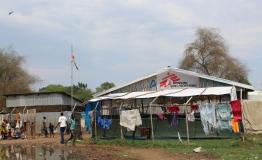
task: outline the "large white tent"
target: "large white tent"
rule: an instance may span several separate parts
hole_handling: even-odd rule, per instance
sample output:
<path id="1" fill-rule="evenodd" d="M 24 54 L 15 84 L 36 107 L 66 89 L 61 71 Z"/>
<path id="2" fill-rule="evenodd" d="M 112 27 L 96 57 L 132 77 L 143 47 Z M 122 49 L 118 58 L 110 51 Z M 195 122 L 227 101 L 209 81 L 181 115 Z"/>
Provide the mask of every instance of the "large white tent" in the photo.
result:
<path id="1" fill-rule="evenodd" d="M 229 95 L 231 100 L 237 100 L 236 89 L 233 85 L 228 87 L 218 87 L 198 88 L 180 88 L 167 90 L 157 91 L 149 91 L 139 92 L 119 93 L 109 94 L 102 97 L 100 97 L 90 100 L 90 102 L 95 102 L 105 100 L 118 100 L 139 99 L 144 99 L 153 98 L 153 99 L 150 103 L 149 108 L 150 106 L 150 113 L 151 129 L 152 127 L 153 129 L 152 113 L 152 105 L 158 98 L 159 97 L 187 97 L 189 98 L 185 104 L 182 105 L 186 106 L 194 96 L 211 96 L 213 95 L 218 96 L 225 95 Z M 186 117 L 187 137 L 189 142 L 188 121 Z M 152 139 L 154 140 L 154 134 L 153 130 L 152 128 L 151 132 Z M 121 127 L 121 137 L 123 137 L 123 132 Z M 121 109 L 121 104 L 120 107 Z"/>
<path id="2" fill-rule="evenodd" d="M 218 95 L 216 96 L 223 95 L 230 95 L 231 99 L 232 100 L 233 100 L 237 99 L 236 92 L 236 90 L 234 86 L 229 86 L 231 87 L 219 87 L 199 88 L 186 88 L 174 89 L 158 91 L 149 91 L 139 92 L 119 93 L 109 94 L 101 97 L 95 98 L 90 100 L 90 102 L 113 99 L 120 99 L 124 100 L 129 99 L 139 99 L 154 98 L 163 96 L 168 97 L 187 97 L 198 96 L 205 95 L 203 96 L 214 95 Z"/>

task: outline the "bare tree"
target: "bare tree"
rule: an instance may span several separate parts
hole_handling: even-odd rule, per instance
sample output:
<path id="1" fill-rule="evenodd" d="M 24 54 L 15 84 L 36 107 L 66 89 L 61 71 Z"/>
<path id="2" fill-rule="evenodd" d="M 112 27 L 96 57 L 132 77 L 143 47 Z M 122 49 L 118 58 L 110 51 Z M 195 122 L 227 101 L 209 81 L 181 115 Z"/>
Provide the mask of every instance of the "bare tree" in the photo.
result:
<path id="1" fill-rule="evenodd" d="M 1 107 L 3 107 L 3 94 L 18 93 L 28 92 L 32 90 L 31 89 L 30 86 L 36 82 L 37 82 L 37 78 L 29 74 L 22 66 L 24 59 L 23 57 L 18 55 L 14 50 L 10 49 L 0 49 L 0 102 Z"/>
<path id="2" fill-rule="evenodd" d="M 180 63 L 180 68 L 181 68 L 209 75 L 227 79 L 243 83 L 249 84 L 247 76 L 247 68 L 236 59 L 232 57 L 228 54 L 228 49 L 223 38 L 216 29 L 210 28 L 198 28 L 196 34 L 197 38 L 193 42 L 188 44 L 186 47 L 183 60 Z"/>

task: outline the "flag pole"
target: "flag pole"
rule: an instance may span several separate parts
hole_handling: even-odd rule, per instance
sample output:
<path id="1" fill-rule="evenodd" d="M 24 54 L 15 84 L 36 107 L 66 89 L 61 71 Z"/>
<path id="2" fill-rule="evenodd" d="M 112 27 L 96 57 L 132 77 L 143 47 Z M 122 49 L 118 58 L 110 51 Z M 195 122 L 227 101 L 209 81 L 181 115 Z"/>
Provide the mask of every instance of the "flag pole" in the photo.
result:
<path id="1" fill-rule="evenodd" d="M 71 111 L 73 107 L 73 85 L 74 81 L 73 76 L 73 64 L 74 66 L 73 62 L 74 64 L 73 59 L 73 53 L 74 55 L 73 50 L 73 45 L 71 45 Z"/>

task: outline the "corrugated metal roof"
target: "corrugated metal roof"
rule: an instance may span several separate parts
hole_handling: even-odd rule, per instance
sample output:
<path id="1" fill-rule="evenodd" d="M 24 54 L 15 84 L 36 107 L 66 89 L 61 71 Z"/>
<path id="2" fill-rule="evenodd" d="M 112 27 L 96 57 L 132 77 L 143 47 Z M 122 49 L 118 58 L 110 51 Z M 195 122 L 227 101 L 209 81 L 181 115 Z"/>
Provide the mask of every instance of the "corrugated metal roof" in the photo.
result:
<path id="1" fill-rule="evenodd" d="M 79 99 L 75 97 L 70 95 L 70 94 L 65 93 L 67 92 L 29 92 L 27 93 L 19 93 L 7 94 L 3 95 L 6 97 L 15 96 L 22 96 L 35 95 L 50 94 L 60 94 L 65 95 L 69 97 L 74 97 L 72 98 L 80 103 L 81 103 L 83 102 Z"/>
<path id="2" fill-rule="evenodd" d="M 244 88 L 252 90 L 256 90 L 255 89 L 253 86 L 237 82 L 225 79 L 212 76 L 207 75 L 194 72 L 190 71 L 177 68 L 175 68 L 171 70 L 186 74 L 190 75 L 195 76 L 206 79 L 219 82 L 232 85 L 232 86 L 241 87 L 239 88 Z"/>
<path id="3" fill-rule="evenodd" d="M 203 74 L 198 73 L 191 71 L 186 70 L 177 68 L 166 67 L 154 73 L 147 75 L 135 80 L 129 82 L 122 85 L 117 86 L 103 92 L 95 94 L 95 97 L 100 97 L 98 96 L 104 95 L 109 93 L 127 86 L 132 84 L 149 78 L 165 72 L 168 71 L 173 71 L 181 73 L 188 75 L 199 77 L 201 78 L 210 80 L 223 83 L 228 84 L 232 86 L 234 86 L 251 90 L 255 90 L 255 88 L 253 86 L 237 82 L 221 78 L 216 77 Z"/>

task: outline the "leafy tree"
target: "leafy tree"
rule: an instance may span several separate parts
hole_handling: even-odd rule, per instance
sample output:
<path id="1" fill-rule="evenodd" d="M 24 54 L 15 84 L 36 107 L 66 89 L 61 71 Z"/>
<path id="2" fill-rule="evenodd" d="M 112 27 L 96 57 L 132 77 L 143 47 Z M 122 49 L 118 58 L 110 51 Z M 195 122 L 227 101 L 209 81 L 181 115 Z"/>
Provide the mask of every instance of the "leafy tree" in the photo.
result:
<path id="1" fill-rule="evenodd" d="M 39 92 L 65 92 L 65 86 L 61 85 L 58 85 L 52 84 L 50 85 L 49 85 L 45 87 L 39 89 Z"/>
<path id="2" fill-rule="evenodd" d="M 93 97 L 93 93 L 92 90 L 87 87 L 87 84 L 78 82 L 78 85 L 73 85 L 73 87 L 74 97 L 75 97 L 83 101 L 85 101 L 87 99 L 91 99 Z M 71 86 L 67 86 L 51 84 L 45 87 L 39 89 L 39 92 L 64 92 L 70 95 L 71 95 Z"/>
<path id="3" fill-rule="evenodd" d="M 30 86 L 38 81 L 38 79 L 34 76 L 30 75 L 22 66 L 25 61 L 24 57 L 21 56 L 17 54 L 18 53 L 11 49 L 0 49 L 0 103 L 1 107 L 4 106 L 4 102 L 3 95 L 5 94 L 20 93 L 28 92 L 32 91 Z"/>
<path id="4" fill-rule="evenodd" d="M 228 49 L 222 36 L 215 29 L 209 28 L 198 28 L 196 34 L 196 38 L 193 42 L 188 44 L 186 47 L 183 60 L 180 63 L 180 68 L 181 68 L 209 75 L 227 79 L 243 83 L 249 84 L 247 76 L 247 70 L 245 66 L 236 59 L 232 57 L 228 54 Z"/>
<path id="5" fill-rule="evenodd" d="M 99 87 L 96 88 L 96 93 L 102 92 L 109 89 L 116 86 L 115 85 L 115 84 L 111 82 L 106 82 L 102 83 Z"/>

